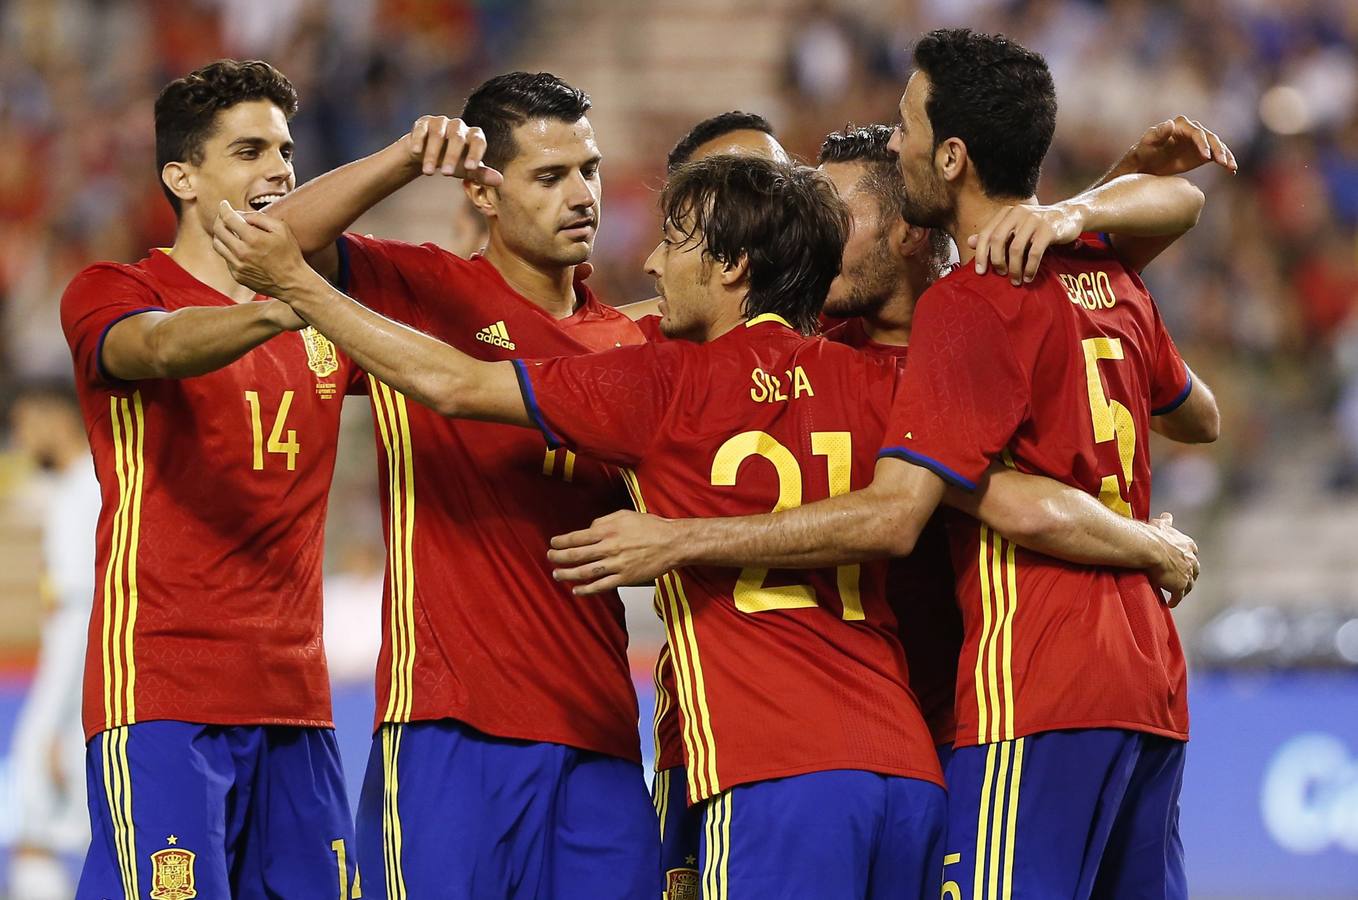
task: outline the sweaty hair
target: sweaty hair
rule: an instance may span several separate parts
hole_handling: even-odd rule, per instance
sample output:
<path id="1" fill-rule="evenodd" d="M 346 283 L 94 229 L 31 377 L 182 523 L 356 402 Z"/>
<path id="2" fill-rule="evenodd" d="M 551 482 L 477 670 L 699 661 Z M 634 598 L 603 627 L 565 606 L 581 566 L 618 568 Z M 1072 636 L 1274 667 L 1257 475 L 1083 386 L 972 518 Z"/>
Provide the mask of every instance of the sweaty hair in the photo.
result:
<path id="1" fill-rule="evenodd" d="M 660 199 L 664 222 L 684 236 L 684 243 L 700 244 L 704 258 L 724 266 L 747 259 L 749 285 L 743 311 L 747 319 L 770 313 L 779 315 L 804 334 L 813 333 L 830 285 L 839 272 L 850 225 L 849 213 L 829 179 L 812 168 L 747 156 L 717 155 L 680 166 L 667 182 Z"/>
<path id="2" fill-rule="evenodd" d="M 821 146 L 818 157 L 818 164 L 835 163 L 861 163 L 867 171 L 858 184 L 878 200 L 880 221 L 887 222 L 900 218 L 905 193 L 904 181 L 897 163 L 897 155 L 887 147 L 894 130 L 889 126 L 878 124 L 856 127 L 850 124 L 841 131 L 829 133 Z M 940 273 L 950 257 L 951 242 L 946 230 L 932 227 L 929 231 L 929 257 L 935 277 Z"/>
<path id="3" fill-rule="evenodd" d="M 1057 104 L 1052 76 L 1043 57 L 1000 35 L 980 34 L 963 28 L 933 30 L 920 39 L 913 51 L 915 66 L 929 78 L 930 92 L 925 104 L 935 147 L 948 138 L 961 138 L 976 169 L 984 192 L 991 197 L 1026 198 L 1035 194 L 1042 164 L 1054 134 Z"/>
<path id="4" fill-rule="evenodd" d="M 687 134 L 676 143 L 669 153 L 666 164 L 667 174 L 672 173 L 679 166 L 689 162 L 693 154 L 699 146 L 710 141 L 736 131 L 757 131 L 776 138 L 774 128 L 768 120 L 757 114 L 740 111 L 731 111 L 705 119 L 694 126 Z"/>
<path id="5" fill-rule="evenodd" d="M 211 63 L 169 83 L 160 93 L 154 106 L 157 173 L 171 162 L 202 163 L 205 141 L 214 134 L 217 113 L 243 102 L 266 100 L 278 107 L 289 121 L 298 109 L 298 97 L 293 85 L 281 72 L 268 63 L 257 60 L 243 61 L 224 59 Z M 181 212 L 181 202 L 162 181 L 162 189 L 178 217 Z"/>
<path id="6" fill-rule="evenodd" d="M 467 125 L 481 128 L 485 134 L 487 147 L 483 160 L 489 166 L 500 169 L 517 155 L 518 149 L 513 137 L 514 128 L 531 120 L 544 119 L 573 123 L 585 116 L 592 104 L 588 94 L 571 86 L 557 76 L 545 72 L 533 73 L 516 71 L 494 77 L 477 87 L 466 100 L 460 117 Z"/>

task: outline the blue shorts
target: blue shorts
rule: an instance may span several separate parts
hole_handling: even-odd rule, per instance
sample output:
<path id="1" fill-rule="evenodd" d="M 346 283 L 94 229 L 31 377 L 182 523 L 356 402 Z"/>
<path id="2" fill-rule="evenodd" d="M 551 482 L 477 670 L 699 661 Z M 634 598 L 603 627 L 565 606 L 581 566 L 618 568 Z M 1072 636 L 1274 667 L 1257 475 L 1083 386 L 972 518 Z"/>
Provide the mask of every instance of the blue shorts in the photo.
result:
<path id="1" fill-rule="evenodd" d="M 703 824 L 702 806 L 690 807 L 687 803 L 686 768 L 681 766 L 657 771 L 652 788 L 652 797 L 659 823 L 661 873 L 663 880 L 663 900 L 683 900 L 697 897 L 698 873 L 698 862 Z"/>
<path id="2" fill-rule="evenodd" d="M 854 770 L 834 770 L 739 785 L 703 802 L 698 859 L 699 892 L 669 894 L 669 900 L 711 900 L 813 897 L 822 900 L 875 900 L 879 898 L 937 900 L 946 814 L 946 792 L 935 783 Z M 676 767 L 669 777 L 677 784 L 683 771 Z"/>
<path id="3" fill-rule="evenodd" d="M 112 729 L 95 736 L 87 745 L 87 778 L 92 836 L 76 896 L 78 900 L 218 898 L 314 898 L 359 897 L 350 813 L 333 729 L 274 726 L 214 726 L 171 721 L 153 721 Z"/>
<path id="4" fill-rule="evenodd" d="M 659 894 L 657 826 L 640 764 L 562 745 L 497 738 L 448 719 L 382 726 L 374 737 L 359 804 L 357 827 L 360 865 L 366 874 L 364 888 L 366 900 L 418 900 L 520 898 L 652 898 Z"/>
<path id="5" fill-rule="evenodd" d="M 948 770 L 949 818 L 944 865 L 944 899 L 1005 900 L 1009 898 L 1154 898 L 1168 900 L 1187 897 L 1184 856 L 1179 834 L 1179 801 L 1186 745 L 1181 741 L 1133 731 L 1098 729 L 1046 732 L 1019 739 L 955 750 Z"/>

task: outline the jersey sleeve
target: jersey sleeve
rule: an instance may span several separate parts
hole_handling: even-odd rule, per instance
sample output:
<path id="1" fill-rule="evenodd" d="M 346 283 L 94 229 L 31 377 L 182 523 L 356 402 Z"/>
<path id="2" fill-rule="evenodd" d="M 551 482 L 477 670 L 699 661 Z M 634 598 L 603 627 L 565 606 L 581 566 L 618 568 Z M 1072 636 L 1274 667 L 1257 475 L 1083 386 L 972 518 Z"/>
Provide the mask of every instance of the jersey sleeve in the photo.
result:
<path id="1" fill-rule="evenodd" d="M 550 448 L 566 446 L 598 460 L 624 466 L 635 466 L 648 450 L 673 399 L 683 360 L 676 343 L 642 344 L 579 356 L 540 360 L 513 360 L 526 407 Z"/>
<path id="2" fill-rule="evenodd" d="M 1178 408 L 1188 399 L 1194 383 L 1190 372 L 1152 301 L 1153 351 L 1150 388 L 1151 414 L 1155 416 L 1169 414 Z"/>
<path id="3" fill-rule="evenodd" d="M 884 444 L 878 457 L 894 457 L 925 467 L 953 485 L 972 491 L 992 460 L 1000 454 L 1027 413 L 1030 391 L 1027 377 L 1014 356 L 1010 336 L 996 312 L 983 299 L 967 291 L 941 292 L 936 288 L 922 299 L 916 314 L 908 362 L 889 417 Z"/>
<path id="4" fill-rule="evenodd" d="M 143 282 L 114 266 L 98 265 L 84 270 L 69 284 L 61 300 L 61 320 L 64 333 L 72 354 L 77 379 L 86 384 L 117 387 L 122 382 L 105 371 L 102 361 L 102 347 L 109 331 L 118 322 L 140 313 L 165 310 L 155 292 Z"/>

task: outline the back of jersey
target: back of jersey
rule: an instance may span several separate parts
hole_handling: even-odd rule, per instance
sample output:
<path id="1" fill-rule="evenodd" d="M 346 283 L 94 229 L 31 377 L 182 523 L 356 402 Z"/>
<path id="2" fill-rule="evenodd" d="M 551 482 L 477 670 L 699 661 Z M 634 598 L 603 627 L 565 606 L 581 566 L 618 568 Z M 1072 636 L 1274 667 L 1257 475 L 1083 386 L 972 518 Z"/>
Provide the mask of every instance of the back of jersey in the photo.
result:
<path id="1" fill-rule="evenodd" d="M 1101 241 L 1086 240 L 1048 254 L 1038 279 L 1023 288 L 965 266 L 939 283 L 920 301 L 907 377 L 883 452 L 925 466 L 962 487 L 972 486 L 992 460 L 1002 460 L 1021 471 L 1045 475 L 1083 489 L 1120 514 L 1147 519 L 1150 499 L 1149 426 L 1151 416 L 1177 407 L 1192 389 L 1186 369 L 1141 281 Z M 1059 728 L 1117 727 L 1185 737 L 1187 721 L 1183 657 L 1169 612 L 1142 573 L 1074 566 L 1022 550 L 971 518 L 954 514 L 950 523 L 966 635 L 958 687 L 958 744 L 986 743 Z"/>
<path id="2" fill-rule="evenodd" d="M 895 362 L 869 359 L 847 347 L 801 336 L 776 316 L 761 316 L 705 345 L 670 342 L 521 367 L 527 397 L 536 408 L 545 434 L 585 453 L 624 465 L 637 508 L 667 517 L 731 516 L 782 510 L 868 485 L 897 380 Z M 859 769 L 942 782 L 931 739 L 908 689 L 906 668 L 883 587 L 884 563 L 805 572 L 693 567 L 665 574 L 657 583 L 676 672 L 690 799 L 695 802 L 741 783 L 832 769 Z"/>

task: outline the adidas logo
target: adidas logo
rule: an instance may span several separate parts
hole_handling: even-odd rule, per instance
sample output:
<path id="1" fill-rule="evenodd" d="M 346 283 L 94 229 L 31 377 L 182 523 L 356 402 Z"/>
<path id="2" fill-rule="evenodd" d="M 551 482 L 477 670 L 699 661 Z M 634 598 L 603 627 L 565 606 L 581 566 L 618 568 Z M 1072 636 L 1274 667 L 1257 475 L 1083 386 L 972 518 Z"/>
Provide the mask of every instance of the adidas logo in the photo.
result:
<path id="1" fill-rule="evenodd" d="M 516 345 L 510 338 L 504 321 L 500 320 L 479 330 L 476 334 L 477 340 L 508 350 L 516 350 Z"/>

